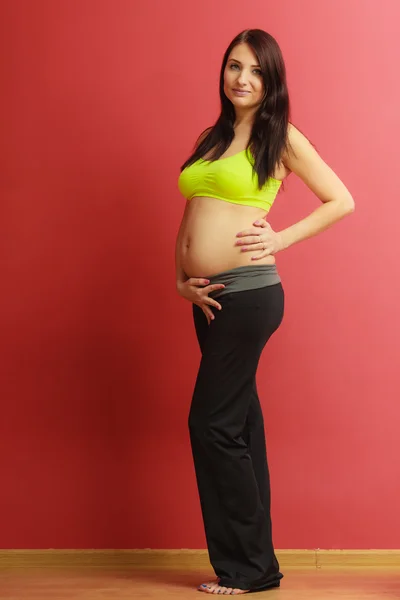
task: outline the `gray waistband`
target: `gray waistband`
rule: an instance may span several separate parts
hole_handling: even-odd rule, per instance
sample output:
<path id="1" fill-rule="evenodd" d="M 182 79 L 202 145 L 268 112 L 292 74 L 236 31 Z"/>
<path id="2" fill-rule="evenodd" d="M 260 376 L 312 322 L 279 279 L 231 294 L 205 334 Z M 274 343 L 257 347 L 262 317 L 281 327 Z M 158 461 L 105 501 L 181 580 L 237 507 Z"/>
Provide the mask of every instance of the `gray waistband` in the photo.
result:
<path id="1" fill-rule="evenodd" d="M 256 265 L 242 266 L 213 275 L 208 278 L 211 284 L 221 283 L 227 286 L 223 289 L 212 292 L 208 296 L 215 298 L 225 294 L 260 288 L 280 283 L 281 279 L 277 271 L 276 264 L 272 265 Z"/>

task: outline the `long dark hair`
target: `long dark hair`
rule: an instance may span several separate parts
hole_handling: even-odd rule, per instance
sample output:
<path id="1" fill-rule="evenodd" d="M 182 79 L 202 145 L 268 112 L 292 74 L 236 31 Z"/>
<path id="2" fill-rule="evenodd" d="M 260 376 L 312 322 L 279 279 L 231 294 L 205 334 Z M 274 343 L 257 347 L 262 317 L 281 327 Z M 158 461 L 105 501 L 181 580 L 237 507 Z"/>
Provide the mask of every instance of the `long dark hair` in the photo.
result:
<path id="1" fill-rule="evenodd" d="M 269 177 L 273 176 L 276 166 L 280 161 L 283 152 L 288 146 L 287 133 L 290 111 L 285 65 L 279 45 L 271 35 L 261 29 L 247 29 L 236 36 L 231 42 L 224 55 L 220 75 L 219 89 L 221 104 L 221 113 L 215 124 L 200 135 L 194 151 L 182 166 L 181 170 L 192 164 L 212 150 L 209 160 L 216 160 L 221 157 L 230 145 L 234 137 L 235 110 L 233 105 L 224 92 L 224 73 L 228 58 L 233 48 L 239 44 L 246 43 L 251 47 L 257 57 L 261 68 L 264 87 L 264 96 L 255 116 L 248 146 L 254 158 L 253 168 L 258 176 L 258 185 L 261 189 Z"/>

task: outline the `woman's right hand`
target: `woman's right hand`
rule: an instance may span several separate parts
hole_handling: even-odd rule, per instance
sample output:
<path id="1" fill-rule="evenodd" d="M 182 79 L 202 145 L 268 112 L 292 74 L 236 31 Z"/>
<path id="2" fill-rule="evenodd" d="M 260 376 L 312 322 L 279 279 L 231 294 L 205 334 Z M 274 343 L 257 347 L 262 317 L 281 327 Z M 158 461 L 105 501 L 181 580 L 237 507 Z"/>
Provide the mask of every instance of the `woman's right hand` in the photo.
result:
<path id="1" fill-rule="evenodd" d="M 201 308 L 205 315 L 209 324 L 215 317 L 210 307 L 212 306 L 221 311 L 222 306 L 215 300 L 207 295 L 213 291 L 225 288 L 225 284 L 217 284 L 209 285 L 209 280 L 201 278 L 191 278 L 184 282 L 177 282 L 177 289 L 179 294 L 184 298 L 195 304 Z"/>

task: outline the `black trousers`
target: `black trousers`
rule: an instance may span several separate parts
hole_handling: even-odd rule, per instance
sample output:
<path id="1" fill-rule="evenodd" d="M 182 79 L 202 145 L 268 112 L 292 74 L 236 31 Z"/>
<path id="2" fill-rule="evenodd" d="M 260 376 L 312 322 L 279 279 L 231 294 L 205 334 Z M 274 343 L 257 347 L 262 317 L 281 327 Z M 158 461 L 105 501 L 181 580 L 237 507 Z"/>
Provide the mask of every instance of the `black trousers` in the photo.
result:
<path id="1" fill-rule="evenodd" d="M 193 305 L 193 314 L 196 332 L 202 355 L 191 404 L 188 422 L 192 452 L 210 561 L 222 586 L 256 591 L 278 586 L 282 575 L 274 552 L 270 511 L 270 480 L 266 452 L 264 421 L 256 386 L 256 372 L 260 356 L 266 343 L 282 321 L 284 309 L 283 286 L 279 283 L 261 288 L 226 294 L 218 298 L 223 310 L 213 309 L 215 320 L 208 325 L 205 315 L 198 306 Z"/>

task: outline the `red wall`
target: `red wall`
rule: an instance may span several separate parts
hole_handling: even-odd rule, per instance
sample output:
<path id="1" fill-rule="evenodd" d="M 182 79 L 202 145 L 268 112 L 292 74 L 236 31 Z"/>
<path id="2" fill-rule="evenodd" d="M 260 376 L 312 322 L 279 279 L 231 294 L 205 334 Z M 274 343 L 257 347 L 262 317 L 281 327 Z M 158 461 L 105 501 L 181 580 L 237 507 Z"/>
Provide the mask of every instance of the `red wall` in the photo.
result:
<path id="1" fill-rule="evenodd" d="M 283 3 L 256 1 L 225 0 L 136 2 L 124 0 L 3 0 L 1 4 L 4 47 L 0 223 L 1 295 L 0 547 L 5 548 L 205 548 L 205 543 L 187 429 L 187 417 L 199 356 L 191 320 L 191 306 L 174 293 L 174 242 L 184 205 L 177 188 L 178 171 L 199 132 L 215 120 L 218 108 L 218 75 L 223 52 L 233 36 L 245 27 L 263 27 L 279 40 L 286 60 L 295 123 L 312 139 L 319 151 L 349 187 L 356 201 L 356 213 L 328 231 L 277 256 L 286 292 L 286 317 L 262 357 L 257 380 L 264 409 L 272 484 L 275 547 L 281 548 L 400 548 L 399 494 L 400 490 L 399 247 L 398 141 L 400 88 L 397 76 L 399 2 L 294 0 Z M 269 216 L 275 229 L 287 227 L 313 210 L 320 203 L 294 175 Z"/>

